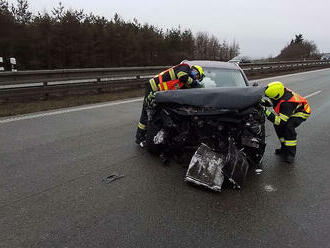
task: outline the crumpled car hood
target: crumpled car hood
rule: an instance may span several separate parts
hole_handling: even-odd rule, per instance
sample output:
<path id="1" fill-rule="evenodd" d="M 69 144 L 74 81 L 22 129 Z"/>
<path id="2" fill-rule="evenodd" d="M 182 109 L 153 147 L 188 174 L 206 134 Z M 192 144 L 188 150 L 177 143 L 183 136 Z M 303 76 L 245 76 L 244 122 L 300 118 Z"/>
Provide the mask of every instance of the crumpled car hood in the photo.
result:
<path id="1" fill-rule="evenodd" d="M 175 90 L 167 91 L 160 91 L 155 94 L 155 103 L 166 103 L 170 104 L 173 103 L 177 104 L 194 106 L 199 107 L 210 107 L 228 109 L 233 109 L 240 110 L 245 109 L 249 107 L 258 103 L 264 94 L 265 88 L 263 87 L 224 87 L 220 88 L 211 88 Z"/>

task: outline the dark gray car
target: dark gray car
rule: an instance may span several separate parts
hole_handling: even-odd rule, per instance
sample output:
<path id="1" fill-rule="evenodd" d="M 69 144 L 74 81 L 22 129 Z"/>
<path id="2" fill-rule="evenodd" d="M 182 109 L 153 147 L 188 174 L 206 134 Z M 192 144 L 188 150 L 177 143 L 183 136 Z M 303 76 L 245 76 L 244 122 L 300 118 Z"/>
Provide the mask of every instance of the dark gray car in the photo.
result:
<path id="1" fill-rule="evenodd" d="M 186 178 L 187 181 L 193 182 L 210 188 L 219 191 L 224 180 L 228 179 L 235 187 L 241 187 L 249 166 L 259 166 L 263 156 L 265 147 L 265 129 L 264 125 L 265 119 L 260 101 L 264 93 L 264 89 L 260 87 L 249 87 L 247 78 L 244 73 L 237 65 L 223 62 L 205 61 L 184 61 L 183 63 L 202 66 L 206 76 L 203 81 L 205 88 L 200 88 L 166 91 L 160 91 L 155 94 L 155 104 L 148 109 L 148 127 L 146 137 L 147 146 L 150 152 L 158 155 L 165 160 L 177 158 L 181 161 L 188 161 L 189 167 Z"/>

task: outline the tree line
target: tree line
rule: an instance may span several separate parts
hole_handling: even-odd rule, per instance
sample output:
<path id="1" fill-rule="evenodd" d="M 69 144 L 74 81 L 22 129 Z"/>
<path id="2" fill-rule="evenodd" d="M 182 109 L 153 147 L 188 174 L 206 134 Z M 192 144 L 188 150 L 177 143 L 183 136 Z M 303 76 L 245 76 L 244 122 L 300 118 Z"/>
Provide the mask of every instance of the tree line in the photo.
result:
<path id="1" fill-rule="evenodd" d="M 0 0 L 0 57 L 16 57 L 19 70 L 36 69 L 77 68 L 100 67 L 137 66 L 170 65 L 178 63 L 184 59 L 229 60 L 239 54 L 239 45 L 235 41 L 230 43 L 225 41 L 221 42 L 218 38 L 205 32 L 200 32 L 194 35 L 190 29 L 173 28 L 164 30 L 152 25 L 139 23 L 137 19 L 130 21 L 125 21 L 117 13 L 110 19 L 92 14 L 87 14 L 82 10 L 67 10 L 61 3 L 50 12 L 33 14 L 29 10 L 29 4 L 27 0 L 17 0 L 16 5 L 9 5 L 7 0 Z"/>
<path id="2" fill-rule="evenodd" d="M 291 40 L 289 44 L 288 44 L 282 49 L 280 53 L 276 58 L 278 60 L 293 60 L 312 59 L 318 59 L 320 58 L 320 54 L 316 45 L 313 41 L 306 40 L 303 38 L 303 34 L 297 34 L 294 39 Z"/>
<path id="3" fill-rule="evenodd" d="M 256 62 L 271 62 L 286 61 L 309 60 L 316 60 L 320 59 L 322 54 L 319 51 L 314 41 L 310 40 L 305 40 L 303 36 L 303 34 L 295 34 L 295 37 L 283 47 L 278 55 L 274 57 L 270 56 L 267 58 L 261 59 Z"/>

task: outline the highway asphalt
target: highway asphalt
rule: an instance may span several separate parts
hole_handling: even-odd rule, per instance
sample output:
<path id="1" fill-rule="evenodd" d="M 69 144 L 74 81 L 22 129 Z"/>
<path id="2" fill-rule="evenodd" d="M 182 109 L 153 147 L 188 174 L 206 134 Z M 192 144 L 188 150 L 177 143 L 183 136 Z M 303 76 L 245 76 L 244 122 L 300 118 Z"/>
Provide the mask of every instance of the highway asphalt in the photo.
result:
<path id="1" fill-rule="evenodd" d="M 227 189 L 220 193 L 214 193 L 183 182 L 186 169 L 174 163 L 164 167 L 159 159 L 150 155 L 134 144 L 134 136 L 142 102 L 138 98 L 123 102 L 115 102 L 35 114 L 0 120 L 0 247 L 193 247 L 330 247 L 330 130 L 330 69 L 317 71 L 257 81 L 264 84 L 270 81 L 280 80 L 293 90 L 307 97 L 313 111 L 311 117 L 298 128 L 298 149 L 296 162 L 293 166 L 282 162 L 272 153 L 279 144 L 272 126 L 267 122 L 267 145 L 263 165 L 263 172 L 259 175 L 251 170 L 244 188 L 239 191 Z M 109 183 L 105 178 L 114 174 L 126 176 Z"/>

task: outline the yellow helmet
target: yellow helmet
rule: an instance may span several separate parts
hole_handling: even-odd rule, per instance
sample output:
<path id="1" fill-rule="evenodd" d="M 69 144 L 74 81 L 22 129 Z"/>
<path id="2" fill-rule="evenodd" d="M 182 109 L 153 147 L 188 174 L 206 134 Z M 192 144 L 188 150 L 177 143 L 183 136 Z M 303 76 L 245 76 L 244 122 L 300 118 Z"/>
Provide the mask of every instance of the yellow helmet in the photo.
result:
<path id="1" fill-rule="evenodd" d="M 268 97 L 276 100 L 282 97 L 284 93 L 284 86 L 282 82 L 276 81 L 277 82 L 273 82 L 269 83 L 265 91 L 265 95 Z"/>
<path id="2" fill-rule="evenodd" d="M 201 66 L 197 65 L 194 65 L 190 68 L 197 70 L 199 74 L 199 81 L 202 81 L 205 76 L 204 72 Z"/>

